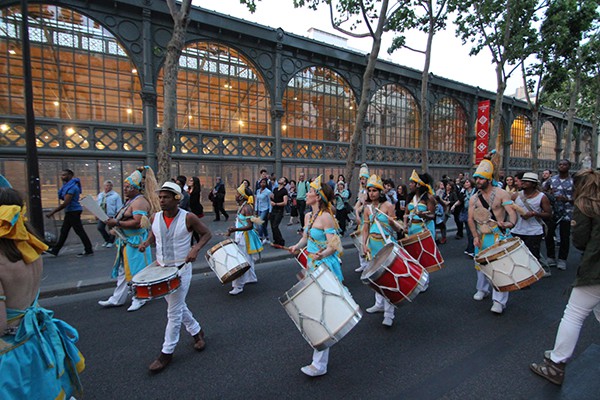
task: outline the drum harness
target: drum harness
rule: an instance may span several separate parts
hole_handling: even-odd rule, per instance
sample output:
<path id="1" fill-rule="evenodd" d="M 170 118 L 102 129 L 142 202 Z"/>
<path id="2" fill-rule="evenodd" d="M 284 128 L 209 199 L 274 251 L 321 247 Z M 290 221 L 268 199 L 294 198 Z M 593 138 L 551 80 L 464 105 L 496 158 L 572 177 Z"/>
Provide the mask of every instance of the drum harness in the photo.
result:
<path id="1" fill-rule="evenodd" d="M 482 192 L 480 190 L 477 195 L 478 198 L 484 208 L 487 209 L 490 214 L 490 219 L 497 223 L 496 224 L 498 228 L 504 234 L 506 234 L 506 230 L 498 225 L 498 220 L 490 205 L 485 199 Z M 496 188 L 493 188 L 492 192 L 490 196 L 490 203 L 493 204 L 496 194 Z"/>

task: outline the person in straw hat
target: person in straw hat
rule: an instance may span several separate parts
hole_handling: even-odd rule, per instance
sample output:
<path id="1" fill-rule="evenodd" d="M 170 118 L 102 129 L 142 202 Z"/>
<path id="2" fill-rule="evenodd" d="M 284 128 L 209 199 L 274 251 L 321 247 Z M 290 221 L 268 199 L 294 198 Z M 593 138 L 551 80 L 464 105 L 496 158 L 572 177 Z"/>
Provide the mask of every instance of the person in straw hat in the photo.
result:
<path id="1" fill-rule="evenodd" d="M 396 243 L 396 235 L 394 231 L 400 231 L 402 228 L 400 224 L 395 221 L 395 207 L 387 200 L 381 178 L 378 175 L 372 174 L 367 183 L 368 199 L 364 209 L 364 221 L 362 230 L 363 246 L 365 257 L 371 264 L 379 251 L 389 242 Z M 383 312 L 384 316 L 382 324 L 387 327 L 392 327 L 395 314 L 395 308 L 382 294 L 375 292 L 375 305 L 366 309 L 367 313 L 374 313 Z"/>
<path id="2" fill-rule="evenodd" d="M 155 242 L 157 263 L 161 266 L 177 267 L 181 283 L 178 289 L 165 296 L 167 304 L 167 324 L 165 330 L 163 345 L 159 357 L 149 365 L 150 372 L 155 373 L 160 372 L 171 362 L 175 348 L 179 340 L 182 323 L 193 339 L 193 348 L 197 351 L 201 351 L 205 348 L 204 331 L 186 304 L 186 297 L 190 286 L 192 275 L 192 264 L 197 258 L 202 247 L 206 245 L 212 236 L 207 226 L 194 214 L 178 207 L 183 196 L 181 187 L 175 182 L 165 182 L 157 192 L 159 198 L 161 211 L 155 213 L 150 219 L 151 229 L 147 239 L 139 244 L 139 252 L 144 253 Z M 194 246 L 190 245 L 193 231 L 198 234 L 199 240 Z"/>
<path id="3" fill-rule="evenodd" d="M 261 219 L 254 216 L 254 197 L 252 192 L 245 180 L 237 189 L 236 200 L 239 206 L 236 217 L 235 225 L 228 228 L 228 236 L 234 233 L 234 240 L 242 252 L 246 255 L 250 268 L 240 277 L 232 281 L 232 289 L 228 294 L 236 295 L 242 292 L 245 284 L 253 283 L 257 283 L 257 277 L 255 271 L 255 266 L 254 257 L 260 253 L 263 249 L 262 243 L 254 226 L 262 223 Z"/>
<path id="4" fill-rule="evenodd" d="M 551 218 L 552 214 L 550 202 L 546 195 L 539 190 L 539 179 L 537 174 L 533 172 L 526 172 L 521 179 L 522 185 L 522 189 L 518 194 L 515 200 L 515 209 L 519 215 L 516 225 L 511 231 L 512 234 L 519 237 L 523 241 L 530 251 L 539 261 L 541 257 L 540 252 L 541 245 L 544 234 L 544 220 Z M 551 275 L 549 270 L 545 270 L 545 276 Z"/>
<path id="5" fill-rule="evenodd" d="M 128 294 L 128 284 L 135 274 L 139 272 L 152 262 L 152 255 L 149 248 L 143 253 L 138 252 L 138 246 L 147 239 L 150 226 L 149 218 L 152 214 L 160 209 L 158 198 L 155 192 L 157 185 L 153 170 L 148 166 L 137 168 L 125 181 L 123 187 L 124 196 L 127 200 L 115 217 L 107 220 L 106 225 L 113 230 L 117 237 L 117 253 L 112 272 L 112 278 L 117 278 L 117 286 L 109 299 L 97 302 L 103 307 L 116 307 L 121 306 L 126 302 Z M 135 311 L 142 307 L 146 301 L 133 298 L 132 303 L 127 311 Z"/>
<path id="6" fill-rule="evenodd" d="M 517 217 L 510 194 L 497 186 L 497 177 L 499 157 L 494 151 L 481 161 L 473 176 L 479 193 L 469 201 L 468 224 L 474 239 L 475 257 L 481 251 L 504 239 L 511 237 L 509 229 L 515 227 Z M 490 295 L 491 285 L 482 272 L 477 270 L 477 291 L 473 297 L 477 302 Z M 493 304 L 490 311 L 497 314 L 502 314 L 505 308 L 509 297 L 508 292 L 499 292 L 494 289 L 492 296 Z M 508 214 L 508 221 L 504 220 Z"/>
<path id="7" fill-rule="evenodd" d="M 334 197 L 334 192 L 326 182 L 322 182 L 322 175 L 311 182 L 306 197 L 306 204 L 311 207 L 312 211 L 306 214 L 303 235 L 299 242 L 289 248 L 289 252 L 293 254 L 297 253 L 307 246 L 307 270 L 313 270 L 324 264 L 332 271 L 339 281 L 343 283 L 340 254 L 342 249 L 341 241 L 338 235 L 338 226 L 332 204 Z M 326 374 L 329 356 L 329 348 L 322 351 L 314 350 L 313 354 L 312 363 L 301 368 L 302 373 L 312 377 L 320 376 Z"/>

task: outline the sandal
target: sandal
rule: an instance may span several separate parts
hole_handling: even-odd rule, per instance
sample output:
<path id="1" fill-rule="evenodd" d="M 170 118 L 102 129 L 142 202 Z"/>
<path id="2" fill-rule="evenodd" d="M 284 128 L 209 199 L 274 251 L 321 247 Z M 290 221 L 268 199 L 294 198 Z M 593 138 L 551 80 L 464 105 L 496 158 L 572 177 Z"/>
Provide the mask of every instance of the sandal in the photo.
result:
<path id="1" fill-rule="evenodd" d="M 538 375 L 559 386 L 563 383 L 566 364 L 564 363 L 556 363 L 546 358 L 539 364 L 535 363 L 530 364 L 530 369 Z"/>

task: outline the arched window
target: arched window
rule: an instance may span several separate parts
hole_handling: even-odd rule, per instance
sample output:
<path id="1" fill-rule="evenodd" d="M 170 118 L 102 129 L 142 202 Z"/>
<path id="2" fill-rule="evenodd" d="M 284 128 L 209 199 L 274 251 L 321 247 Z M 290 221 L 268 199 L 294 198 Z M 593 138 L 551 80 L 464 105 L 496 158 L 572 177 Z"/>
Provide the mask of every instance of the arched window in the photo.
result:
<path id="1" fill-rule="evenodd" d="M 549 121 L 545 121 L 542 126 L 540 130 L 540 147 L 538 157 L 541 160 L 555 160 L 556 156 L 555 149 L 557 145 L 557 139 L 556 130 L 553 124 Z"/>
<path id="2" fill-rule="evenodd" d="M 513 122 L 511 129 L 511 137 L 513 142 L 511 146 L 511 156 L 519 158 L 531 158 L 532 125 L 528 118 L 523 115 L 519 115 Z"/>
<path id="3" fill-rule="evenodd" d="M 455 100 L 449 97 L 445 97 L 437 102 L 431 111 L 430 122 L 429 149 L 435 150 L 466 153 L 467 120 L 466 114 L 462 106 Z"/>
<path id="4" fill-rule="evenodd" d="M 409 148 L 418 148 L 420 145 L 420 127 L 419 110 L 416 102 L 412 95 L 404 88 L 395 84 L 388 84 L 378 89 L 371 99 L 367 113 L 367 118 L 370 123 L 367 129 L 367 143 L 374 145 Z"/>
<path id="5" fill-rule="evenodd" d="M 269 96 L 262 78 L 246 59 L 246 58 L 233 48 L 210 42 L 196 42 L 185 47 L 179 61 L 177 89 L 177 114 L 176 125 L 178 129 L 269 136 L 270 132 L 270 105 Z M 159 126 L 163 118 L 163 71 L 161 70 L 158 81 L 158 110 Z"/>
<path id="6" fill-rule="evenodd" d="M 91 121 L 143 125 L 142 102 L 139 95 L 140 83 L 134 66 L 114 36 L 98 23 L 81 14 L 58 6 L 29 4 L 30 19 L 29 24 L 34 110 L 37 118 L 50 118 L 74 121 Z M 20 30 L 21 16 L 19 7 L 0 9 L 0 114 L 21 116 L 25 115 L 24 102 L 24 87 Z M 75 127 L 64 133 L 74 140 L 67 142 L 67 147 L 85 147 L 86 136 Z M 54 137 L 60 132 L 46 132 L 37 146 L 59 147 Z"/>
<path id="7" fill-rule="evenodd" d="M 354 128 L 357 106 L 351 89 L 344 79 L 335 72 L 325 67 L 319 66 L 313 66 L 298 72 L 288 83 L 282 101 L 285 112 L 282 123 L 282 137 L 343 142 L 349 142 Z"/>

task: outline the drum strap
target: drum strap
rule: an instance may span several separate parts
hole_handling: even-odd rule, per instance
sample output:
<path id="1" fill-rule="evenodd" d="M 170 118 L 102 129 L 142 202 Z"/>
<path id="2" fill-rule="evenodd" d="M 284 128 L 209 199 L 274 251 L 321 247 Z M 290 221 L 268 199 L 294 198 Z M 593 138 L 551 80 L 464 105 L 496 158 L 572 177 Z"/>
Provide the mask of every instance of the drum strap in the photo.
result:
<path id="1" fill-rule="evenodd" d="M 488 203 L 483 196 L 484 195 L 480 192 L 479 191 L 478 196 L 478 197 L 483 207 L 487 209 L 490 213 L 491 217 L 491 219 L 497 222 L 499 222 L 498 221 L 491 207 Z M 493 205 L 493 202 L 495 198 L 496 191 L 494 190 L 493 190 L 490 197 L 490 201 Z"/>

